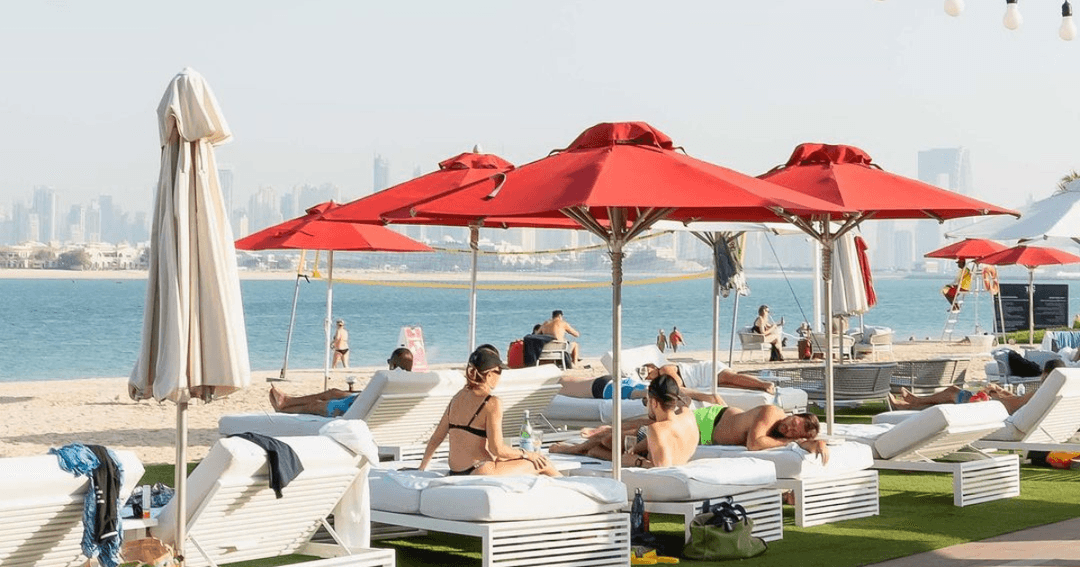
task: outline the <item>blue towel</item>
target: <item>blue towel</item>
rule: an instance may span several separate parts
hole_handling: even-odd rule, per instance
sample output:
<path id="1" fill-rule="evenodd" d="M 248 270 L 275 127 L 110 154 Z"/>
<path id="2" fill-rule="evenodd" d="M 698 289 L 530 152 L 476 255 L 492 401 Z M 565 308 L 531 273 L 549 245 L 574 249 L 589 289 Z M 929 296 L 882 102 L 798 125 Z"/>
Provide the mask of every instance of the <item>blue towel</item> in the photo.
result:
<path id="1" fill-rule="evenodd" d="M 1055 352 L 1065 347 L 1074 348 L 1074 349 L 1080 347 L 1080 331 L 1054 331 L 1052 338 L 1053 341 L 1052 348 Z"/>
<path id="2" fill-rule="evenodd" d="M 106 466 L 89 446 L 75 443 L 59 448 L 51 448 L 48 453 L 57 455 L 60 468 L 77 476 L 85 476 L 89 478 L 89 486 L 84 501 L 84 528 L 81 546 L 84 555 L 91 559 L 97 556 L 99 562 L 106 567 L 116 567 L 120 561 L 120 549 L 123 542 L 118 510 L 122 503 L 110 490 L 103 486 L 95 486 L 98 481 L 103 478 L 98 469 Z M 95 524 L 99 524 L 98 518 L 97 501 L 99 493 L 107 499 L 104 503 L 115 508 L 108 514 L 110 526 L 99 526 L 95 530 Z M 105 479 L 103 483 L 114 483 L 117 490 L 123 483 L 123 470 L 120 462 L 111 450 L 105 448 L 105 452 L 115 465 L 116 475 L 115 479 Z M 97 532 L 108 532 L 108 535 L 99 539 Z"/>

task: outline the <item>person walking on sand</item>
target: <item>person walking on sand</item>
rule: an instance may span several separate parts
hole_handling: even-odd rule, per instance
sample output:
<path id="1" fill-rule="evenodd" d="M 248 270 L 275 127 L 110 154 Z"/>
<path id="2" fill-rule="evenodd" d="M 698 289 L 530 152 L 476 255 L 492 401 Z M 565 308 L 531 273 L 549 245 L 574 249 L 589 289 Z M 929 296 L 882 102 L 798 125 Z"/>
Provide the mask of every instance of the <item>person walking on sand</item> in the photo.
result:
<path id="1" fill-rule="evenodd" d="M 535 475 L 562 476 L 541 452 L 529 452 L 506 445 L 503 441 L 502 422 L 503 416 L 502 401 L 491 393 L 499 383 L 502 371 L 506 367 L 493 347 L 482 345 L 470 355 L 465 374 L 466 384 L 451 400 L 426 447 L 419 470 L 426 470 L 438 448 L 449 436 L 449 476 L 480 475 Z"/>
<path id="2" fill-rule="evenodd" d="M 668 340 L 672 349 L 673 353 L 677 353 L 678 349 L 684 342 L 682 334 L 678 331 L 677 326 L 673 326 L 672 330 L 668 337 Z"/>
<path id="3" fill-rule="evenodd" d="M 665 352 L 666 348 L 668 344 L 668 340 L 664 333 L 663 329 L 659 329 L 656 343 L 657 348 L 661 353 Z"/>
<path id="4" fill-rule="evenodd" d="M 349 368 L 349 347 L 348 342 L 349 334 L 345 327 L 345 323 L 342 319 L 338 319 L 336 324 L 337 328 L 332 340 L 331 346 L 334 353 L 331 369 L 336 368 L 340 360 L 344 368 Z"/>

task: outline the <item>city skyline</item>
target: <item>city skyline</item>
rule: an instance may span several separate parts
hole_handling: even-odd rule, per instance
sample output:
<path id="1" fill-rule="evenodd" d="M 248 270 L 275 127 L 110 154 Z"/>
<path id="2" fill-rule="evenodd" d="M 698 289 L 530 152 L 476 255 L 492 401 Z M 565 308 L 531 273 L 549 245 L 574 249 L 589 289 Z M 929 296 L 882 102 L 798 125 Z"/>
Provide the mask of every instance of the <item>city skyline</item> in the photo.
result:
<path id="1" fill-rule="evenodd" d="M 826 4 L 795 0 L 731 3 L 693 1 L 671 5 L 640 1 L 555 2 L 541 6 L 476 0 L 467 11 L 449 3 L 311 3 L 193 0 L 182 14 L 166 14 L 164 6 L 127 0 L 110 0 L 97 5 L 56 0 L 6 5 L 0 13 L 0 65 L 10 86 L 0 107 L 0 127 L 12 134 L 0 141 L 0 203 L 12 201 L 41 184 L 78 203 L 104 193 L 133 210 L 150 210 L 159 157 L 156 105 L 171 76 L 189 65 L 207 77 L 233 130 L 235 140 L 218 148 L 219 161 L 235 166 L 236 206 L 259 187 L 335 183 L 345 196 L 361 196 L 373 189 L 373 154 L 387 156 L 398 181 L 417 167 L 430 172 L 440 160 L 478 145 L 515 163 L 527 163 L 568 144 L 580 131 L 602 120 L 646 120 L 669 135 L 691 155 L 755 176 L 783 162 L 798 142 L 817 141 L 858 145 L 887 170 L 915 178 L 919 149 L 965 146 L 972 151 L 973 195 L 1008 208 L 1049 194 L 1060 176 L 1079 166 L 1069 125 L 1078 113 L 1071 99 L 1080 79 L 1067 71 L 1080 61 L 1080 43 L 1058 40 L 1059 9 L 1025 4 L 1023 27 L 1011 32 L 1000 25 L 1003 7 L 972 3 L 958 19 L 944 15 L 939 2 L 840 0 Z"/>

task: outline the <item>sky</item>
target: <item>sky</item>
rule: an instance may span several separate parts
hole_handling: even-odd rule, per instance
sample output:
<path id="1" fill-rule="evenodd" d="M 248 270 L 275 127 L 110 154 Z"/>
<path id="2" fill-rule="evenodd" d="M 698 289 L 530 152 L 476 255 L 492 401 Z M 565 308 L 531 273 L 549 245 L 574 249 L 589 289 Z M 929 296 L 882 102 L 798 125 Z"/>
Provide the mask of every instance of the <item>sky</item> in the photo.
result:
<path id="1" fill-rule="evenodd" d="M 857 145 L 888 171 L 916 177 L 918 150 L 962 145 L 970 149 L 977 197 L 1007 207 L 1049 195 L 1060 177 L 1079 166 L 1076 99 L 1080 91 L 1080 41 L 1059 40 L 1060 8 L 1057 2 L 1021 3 L 1024 25 L 1014 32 L 1003 28 L 1004 2 L 970 1 L 960 18 L 945 15 L 941 0 L 597 1 L 208 1 L 166 2 L 48 0 L 0 3 L 0 209 L 14 200 L 29 200 L 34 185 L 51 185 L 65 204 L 111 194 L 129 210 L 150 210 L 160 157 L 156 107 L 170 79 L 185 66 L 193 67 L 208 80 L 233 131 L 234 141 L 219 148 L 218 161 L 235 169 L 235 203 L 242 204 L 259 186 L 270 185 L 282 193 L 298 183 L 336 183 L 350 199 L 372 191 L 372 157 L 378 152 L 392 163 L 392 181 L 399 182 L 477 144 L 519 165 L 566 146 L 585 128 L 604 121 L 644 120 L 669 135 L 691 155 L 755 176 L 786 160 L 797 143 L 812 141 Z"/>

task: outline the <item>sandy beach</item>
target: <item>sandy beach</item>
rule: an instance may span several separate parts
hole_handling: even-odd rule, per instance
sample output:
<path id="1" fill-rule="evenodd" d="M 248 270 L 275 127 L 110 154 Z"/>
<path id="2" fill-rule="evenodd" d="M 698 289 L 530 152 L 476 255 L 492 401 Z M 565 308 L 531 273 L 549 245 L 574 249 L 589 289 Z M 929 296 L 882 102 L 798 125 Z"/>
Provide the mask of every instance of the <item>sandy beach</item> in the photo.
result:
<path id="1" fill-rule="evenodd" d="M 95 379 L 0 383 L 0 405 L 4 409 L 0 422 L 0 457 L 44 454 L 49 448 L 73 442 L 102 444 L 115 448 L 135 451 L 144 463 L 168 463 L 174 461 L 176 407 L 172 402 L 133 401 L 127 396 L 127 378 Z M 269 384 L 266 378 L 277 378 L 279 370 L 254 372 L 250 388 L 208 404 L 192 402 L 189 412 L 189 459 L 201 459 L 218 438 L 217 423 L 221 415 L 256 412 L 272 412 L 268 399 Z M 975 351 L 965 343 L 903 342 L 894 345 L 894 354 L 897 360 L 911 360 L 946 355 L 961 355 L 973 357 L 967 376 L 968 381 L 984 379 L 983 363 L 990 359 L 988 353 Z M 275 382 L 281 390 L 289 394 L 307 394 L 319 391 L 323 385 L 322 369 L 290 371 L 288 382 Z M 346 388 L 345 376 L 356 376 L 358 388 L 363 386 L 377 368 L 369 367 L 334 371 L 330 383 L 331 387 Z M 605 373 L 598 359 L 585 359 L 586 368 L 572 370 L 575 374 L 592 376 Z M 800 361 L 777 363 L 739 363 L 736 356 L 735 369 L 748 370 L 805 363 Z M 707 351 L 686 351 L 668 356 L 678 360 L 694 359 L 707 360 L 712 357 Z M 795 358 L 794 348 L 787 348 L 784 353 L 789 360 Z"/>

